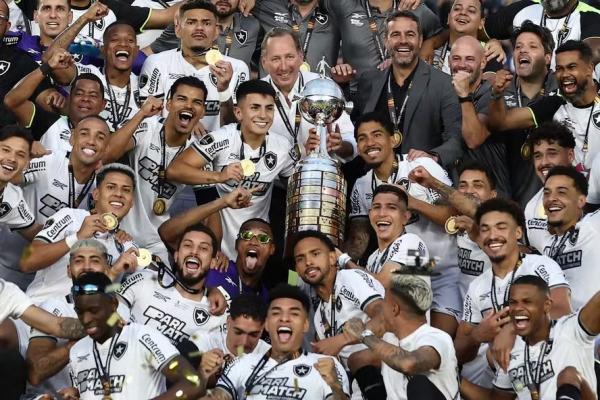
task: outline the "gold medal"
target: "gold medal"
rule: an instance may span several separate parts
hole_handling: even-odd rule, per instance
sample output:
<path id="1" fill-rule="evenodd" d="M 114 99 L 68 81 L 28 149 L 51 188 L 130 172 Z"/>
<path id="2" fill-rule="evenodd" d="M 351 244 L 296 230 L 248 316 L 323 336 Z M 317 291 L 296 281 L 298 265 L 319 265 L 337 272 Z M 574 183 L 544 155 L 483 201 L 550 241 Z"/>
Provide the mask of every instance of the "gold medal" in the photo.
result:
<path id="1" fill-rule="evenodd" d="M 139 267 L 146 267 L 151 264 L 152 259 L 152 255 L 149 250 L 148 250 L 144 248 L 139 248 L 138 251 L 137 261 Z"/>
<path id="2" fill-rule="evenodd" d="M 531 156 L 531 147 L 529 143 L 527 142 L 525 142 L 521 147 L 521 155 L 524 160 L 529 160 Z"/>
<path id="3" fill-rule="evenodd" d="M 214 66 L 216 63 L 222 59 L 222 55 L 219 50 L 215 49 L 211 49 L 206 53 L 205 58 L 207 64 L 210 65 Z"/>
<path id="4" fill-rule="evenodd" d="M 158 198 L 154 201 L 153 206 L 153 212 L 157 215 L 159 216 L 164 214 L 166 210 L 166 204 L 165 200 L 161 198 Z"/>
<path id="5" fill-rule="evenodd" d="M 400 130 L 396 129 L 395 131 L 394 129 L 394 138 L 396 142 L 394 146 L 394 148 L 396 148 L 400 146 L 403 140 L 403 136 Z"/>
<path id="6" fill-rule="evenodd" d="M 255 166 L 254 162 L 249 159 L 244 159 L 240 162 L 244 177 L 248 177 L 254 174 L 256 170 L 256 166 Z"/>
<path id="7" fill-rule="evenodd" d="M 300 65 L 299 69 L 300 71 L 305 72 L 310 72 L 311 70 L 310 64 L 308 62 L 304 62 Z"/>
<path id="8" fill-rule="evenodd" d="M 101 215 L 101 216 L 104 226 L 106 227 L 108 231 L 114 231 L 118 228 L 119 224 L 117 217 L 114 214 L 110 213 L 105 213 Z"/>
<path id="9" fill-rule="evenodd" d="M 456 219 L 455 217 L 451 217 L 449 218 L 448 218 L 445 224 L 445 230 L 448 234 L 452 235 L 457 233 L 459 229 L 456 226 Z"/>

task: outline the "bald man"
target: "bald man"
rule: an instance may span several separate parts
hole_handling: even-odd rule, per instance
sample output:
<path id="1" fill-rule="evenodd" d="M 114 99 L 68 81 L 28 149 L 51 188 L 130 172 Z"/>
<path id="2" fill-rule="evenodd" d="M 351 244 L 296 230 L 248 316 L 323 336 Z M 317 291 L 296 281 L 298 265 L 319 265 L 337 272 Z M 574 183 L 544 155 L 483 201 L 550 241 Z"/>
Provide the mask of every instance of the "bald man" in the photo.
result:
<path id="1" fill-rule="evenodd" d="M 484 49 L 479 41 L 471 36 L 462 36 L 456 40 L 451 49 L 449 61 L 453 87 L 459 99 L 462 111 L 462 136 L 468 148 L 463 159 L 470 159 L 475 160 L 484 165 L 489 171 L 493 171 L 497 182 L 497 190 L 504 194 L 508 193 L 509 186 L 508 171 L 505 165 L 505 144 L 489 131 L 487 126 L 488 118 L 488 109 L 491 98 L 491 86 L 488 81 L 482 79 L 482 72 L 486 65 Z"/>

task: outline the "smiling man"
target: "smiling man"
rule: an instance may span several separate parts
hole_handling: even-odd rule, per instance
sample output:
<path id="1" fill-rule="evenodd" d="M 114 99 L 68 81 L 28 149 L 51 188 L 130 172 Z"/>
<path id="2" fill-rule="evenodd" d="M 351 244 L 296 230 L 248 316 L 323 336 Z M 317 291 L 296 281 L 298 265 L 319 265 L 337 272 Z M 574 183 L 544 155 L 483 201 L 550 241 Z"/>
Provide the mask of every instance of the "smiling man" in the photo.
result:
<path id="1" fill-rule="evenodd" d="M 263 354 L 248 354 L 237 359 L 226 369 L 217 384 L 217 388 L 212 393 L 210 399 L 229 400 L 250 397 L 254 399 L 288 398 L 344 400 L 349 398 L 349 388 L 345 372 L 337 360 L 333 357 L 307 352 L 301 348 L 304 335 L 309 329 L 310 300 L 299 288 L 286 285 L 280 285 L 271 291 L 265 327 L 271 339 L 272 348 Z"/>

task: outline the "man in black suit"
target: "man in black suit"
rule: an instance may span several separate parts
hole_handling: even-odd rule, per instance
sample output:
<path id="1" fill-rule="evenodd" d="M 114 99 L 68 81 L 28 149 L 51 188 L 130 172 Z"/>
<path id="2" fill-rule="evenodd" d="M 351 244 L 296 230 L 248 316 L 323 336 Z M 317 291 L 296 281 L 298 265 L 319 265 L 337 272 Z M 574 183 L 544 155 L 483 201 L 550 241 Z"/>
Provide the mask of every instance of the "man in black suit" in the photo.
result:
<path id="1" fill-rule="evenodd" d="M 462 121 L 460 104 L 451 83 L 450 77 L 419 59 L 419 53 L 423 40 L 422 33 L 418 18 L 412 12 L 396 11 L 387 18 L 385 37 L 386 52 L 391 56 L 391 67 L 382 71 L 374 70 L 363 73 L 359 78 L 359 88 L 357 98 L 357 111 L 359 115 L 367 112 L 377 110 L 387 115 L 395 128 L 395 133 L 402 135 L 402 143 L 398 150 L 401 154 L 408 154 L 408 159 L 412 160 L 421 157 L 430 157 L 446 168 L 450 168 L 462 155 L 461 125 Z"/>

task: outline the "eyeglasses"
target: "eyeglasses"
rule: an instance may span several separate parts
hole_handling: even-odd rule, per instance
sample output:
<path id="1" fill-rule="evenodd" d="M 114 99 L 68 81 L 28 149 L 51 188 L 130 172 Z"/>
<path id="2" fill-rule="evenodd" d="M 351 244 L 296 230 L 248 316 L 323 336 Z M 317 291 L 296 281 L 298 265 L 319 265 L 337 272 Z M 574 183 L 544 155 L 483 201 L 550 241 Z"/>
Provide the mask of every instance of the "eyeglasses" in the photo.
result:
<path id="1" fill-rule="evenodd" d="M 255 233 L 251 231 L 243 231 L 238 234 L 238 239 L 242 239 L 246 241 L 249 241 L 256 237 L 259 243 L 263 244 L 267 244 L 271 242 L 272 238 L 267 234 L 263 233 Z"/>
<path id="2" fill-rule="evenodd" d="M 97 285 L 95 284 L 91 284 L 77 285 L 77 284 L 72 286 L 71 291 L 72 295 L 85 295 L 100 294 L 104 294 L 105 292 L 105 288 Z"/>

